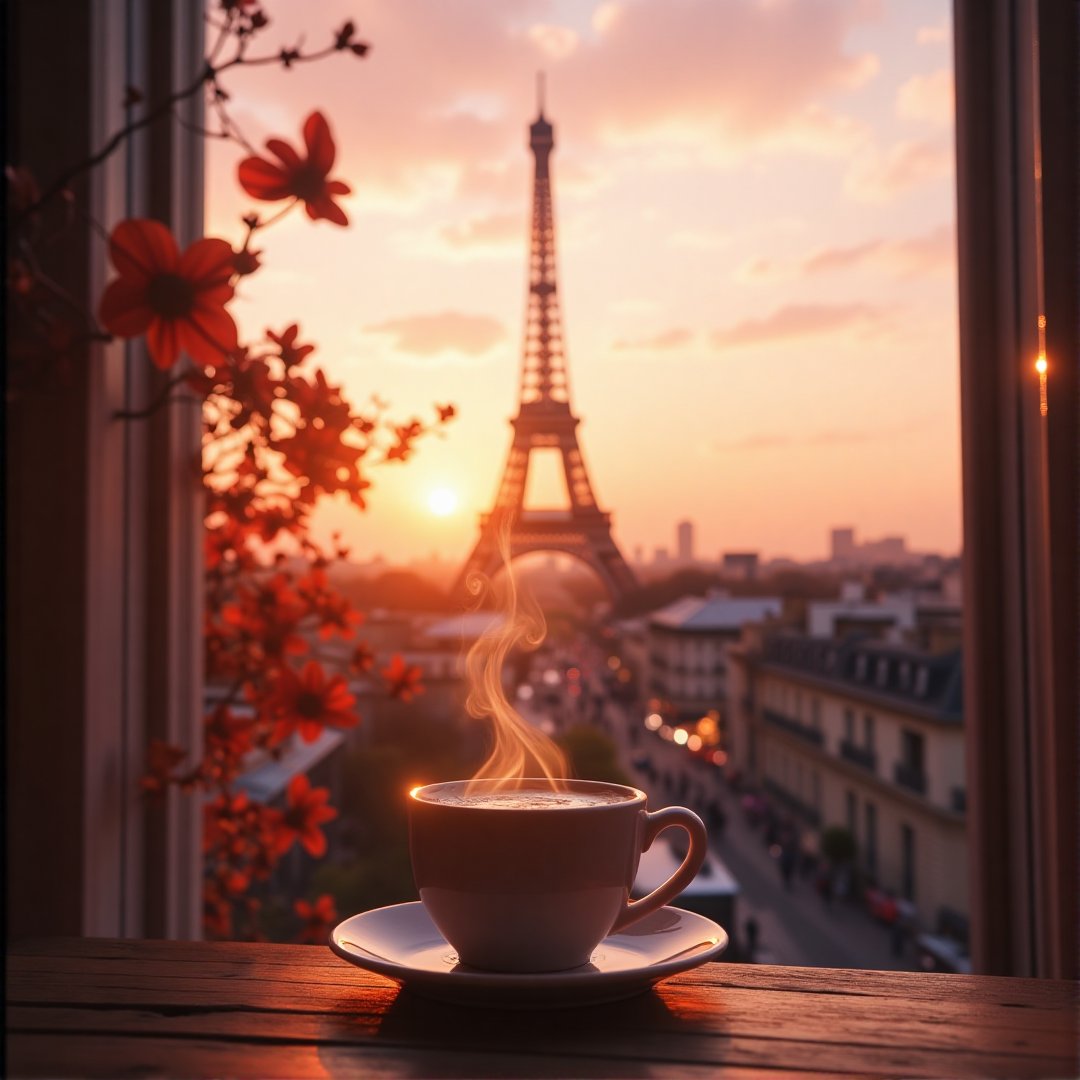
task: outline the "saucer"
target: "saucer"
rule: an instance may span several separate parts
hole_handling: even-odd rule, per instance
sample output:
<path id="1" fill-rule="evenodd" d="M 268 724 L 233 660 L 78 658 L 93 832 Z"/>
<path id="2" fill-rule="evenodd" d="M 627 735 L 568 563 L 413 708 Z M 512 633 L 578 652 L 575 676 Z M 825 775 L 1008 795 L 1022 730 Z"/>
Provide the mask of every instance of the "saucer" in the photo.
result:
<path id="1" fill-rule="evenodd" d="M 719 925 L 698 914 L 665 906 L 622 931 L 603 939 L 588 964 L 569 970 L 545 973 L 497 973 L 464 966 L 435 926 L 421 902 L 411 902 L 360 913 L 340 923 L 330 935 L 330 948 L 345 961 L 400 982 L 419 995 L 457 1004 L 504 1008 L 556 1008 L 615 1001 L 644 992 L 659 980 L 716 959 L 728 945 L 728 935 Z"/>

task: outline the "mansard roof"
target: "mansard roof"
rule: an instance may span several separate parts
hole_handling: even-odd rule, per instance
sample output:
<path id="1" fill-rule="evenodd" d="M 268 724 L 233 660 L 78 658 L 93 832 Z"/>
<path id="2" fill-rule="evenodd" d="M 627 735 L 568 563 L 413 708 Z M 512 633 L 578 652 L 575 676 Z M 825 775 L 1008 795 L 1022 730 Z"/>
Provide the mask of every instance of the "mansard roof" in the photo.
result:
<path id="1" fill-rule="evenodd" d="M 860 636 L 853 636 L 840 640 L 792 634 L 773 634 L 765 639 L 758 659 L 762 668 L 807 677 L 836 691 L 872 701 L 883 706 L 901 709 L 942 722 L 961 724 L 963 710 L 961 649 L 934 655 L 906 646 L 872 641 Z"/>
<path id="2" fill-rule="evenodd" d="M 649 618 L 650 626 L 668 630 L 702 633 L 739 630 L 746 623 L 759 622 L 769 617 L 780 616 L 782 609 L 782 599 L 775 597 L 735 598 L 727 596 L 712 596 L 706 597 L 686 596 L 653 613 Z"/>

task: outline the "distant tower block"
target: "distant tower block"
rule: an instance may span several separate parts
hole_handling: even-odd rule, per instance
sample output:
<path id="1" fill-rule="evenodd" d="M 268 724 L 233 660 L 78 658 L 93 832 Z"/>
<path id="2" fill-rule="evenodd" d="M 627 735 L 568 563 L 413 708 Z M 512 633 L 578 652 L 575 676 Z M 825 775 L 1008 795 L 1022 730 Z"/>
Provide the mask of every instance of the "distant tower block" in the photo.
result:
<path id="1" fill-rule="evenodd" d="M 691 521 L 682 521 L 677 526 L 677 560 L 684 565 L 694 562 L 694 527 Z"/>
<path id="2" fill-rule="evenodd" d="M 457 587 L 462 590 L 470 574 L 479 571 L 491 576 L 502 566 L 497 544 L 497 524 L 509 518 L 511 558 L 536 551 L 562 551 L 589 565 L 605 584 L 613 600 L 637 585 L 636 578 L 612 538 L 610 515 L 598 509 L 575 431 L 580 420 L 571 413 L 568 380 L 555 268 L 555 240 L 549 158 L 554 147 L 553 126 L 544 118 L 541 80 L 539 115 L 531 126 L 529 143 L 535 162 L 528 302 L 518 413 L 511 422 L 513 438 L 492 512 L 480 516 L 480 537 L 459 576 Z M 523 507 L 531 453 L 536 450 L 556 450 L 561 458 L 570 505 L 566 510 L 530 510 Z"/>
<path id="3" fill-rule="evenodd" d="M 831 559 L 836 560 L 850 560 L 856 555 L 855 530 L 850 527 L 832 528 L 831 535 Z"/>

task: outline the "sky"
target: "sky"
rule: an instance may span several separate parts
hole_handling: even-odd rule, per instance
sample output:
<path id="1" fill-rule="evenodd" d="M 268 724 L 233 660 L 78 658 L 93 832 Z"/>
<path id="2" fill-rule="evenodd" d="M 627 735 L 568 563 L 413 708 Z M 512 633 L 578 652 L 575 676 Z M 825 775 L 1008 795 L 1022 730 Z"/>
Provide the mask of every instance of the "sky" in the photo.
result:
<path id="1" fill-rule="evenodd" d="M 454 402 L 459 414 L 440 439 L 425 439 L 412 462 L 375 469 L 369 510 L 326 501 L 315 514 L 317 536 L 341 528 L 356 557 L 464 559 L 477 537 L 478 515 L 492 506 L 517 407 L 525 310 L 533 161 L 526 132 L 536 113 L 536 72 L 546 72 L 546 114 L 556 130 L 552 162 L 558 278 L 573 411 L 593 487 L 625 555 L 675 547 L 676 522 L 693 520 L 699 558 L 739 549 L 801 559 L 824 557 L 831 526 L 854 525 L 861 540 L 903 533 L 913 549 L 956 553 L 960 547 L 959 390 L 955 268 L 951 47 L 948 0 L 325 0 L 310 4 L 262 0 L 271 22 L 258 53 L 298 41 L 317 48 L 349 17 L 372 50 L 363 60 L 342 52 L 312 66 L 241 68 L 225 76 L 233 118 L 252 144 L 276 136 L 298 145 L 303 121 L 314 108 L 328 116 L 339 150 L 333 175 L 350 183 L 348 229 L 293 213 L 262 235 L 263 270 L 242 282 L 231 310 L 252 339 L 297 321 L 319 364 L 360 403 L 377 394 L 397 417 L 432 417 L 434 403 Z M 240 147 L 209 141 L 206 233 L 239 242 L 241 214 L 260 208 L 235 183 Z M 563 505 L 553 461 L 537 460 L 530 506 Z"/>

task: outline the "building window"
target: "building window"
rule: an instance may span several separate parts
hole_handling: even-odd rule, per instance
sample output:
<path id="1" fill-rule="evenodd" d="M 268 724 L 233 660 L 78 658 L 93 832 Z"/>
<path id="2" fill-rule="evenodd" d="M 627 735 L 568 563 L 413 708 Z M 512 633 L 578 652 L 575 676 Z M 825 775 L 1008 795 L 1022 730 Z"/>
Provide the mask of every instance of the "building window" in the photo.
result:
<path id="1" fill-rule="evenodd" d="M 849 709 L 844 709 L 844 740 L 850 744 L 854 744 L 855 740 L 855 715 L 853 710 Z"/>
<path id="2" fill-rule="evenodd" d="M 919 666 L 916 672 L 914 690 L 915 694 L 919 696 L 925 696 L 928 690 L 929 674 L 928 666 L 924 664 Z"/>
<path id="3" fill-rule="evenodd" d="M 913 773 L 924 773 L 925 740 L 923 735 L 903 728 L 901 732 L 901 759 L 904 766 Z"/>
<path id="4" fill-rule="evenodd" d="M 901 824 L 901 893 L 906 900 L 914 902 L 915 896 L 915 836 L 913 828 L 909 825 Z"/>
<path id="5" fill-rule="evenodd" d="M 877 870 L 877 824 L 876 805 L 868 800 L 865 805 L 865 864 L 869 873 L 876 876 Z"/>
<path id="6" fill-rule="evenodd" d="M 884 657 L 878 660 L 876 671 L 876 681 L 878 686 L 886 686 L 888 678 L 888 662 Z"/>
<path id="7" fill-rule="evenodd" d="M 872 714 L 866 713 L 863 719 L 863 744 L 865 749 L 869 752 L 873 753 L 875 749 L 875 722 Z"/>
<path id="8" fill-rule="evenodd" d="M 820 700 L 816 698 L 811 698 L 811 724 L 814 729 L 820 730 L 821 726 L 821 715 Z"/>
<path id="9" fill-rule="evenodd" d="M 853 790 L 847 790 L 846 795 L 847 827 L 854 838 L 857 834 L 857 799 Z"/>

